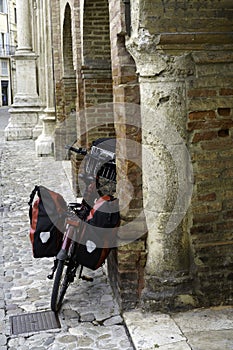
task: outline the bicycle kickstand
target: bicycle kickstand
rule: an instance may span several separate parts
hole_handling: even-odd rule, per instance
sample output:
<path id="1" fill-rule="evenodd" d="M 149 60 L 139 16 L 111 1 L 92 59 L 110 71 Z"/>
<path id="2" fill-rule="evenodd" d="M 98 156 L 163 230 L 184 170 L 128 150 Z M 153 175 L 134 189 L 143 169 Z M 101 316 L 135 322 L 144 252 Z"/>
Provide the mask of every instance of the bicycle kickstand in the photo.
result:
<path id="1" fill-rule="evenodd" d="M 83 266 L 81 266 L 79 275 L 79 279 L 81 279 L 89 282 L 93 282 L 93 278 L 82 274 L 83 268 Z"/>
<path id="2" fill-rule="evenodd" d="M 58 261 L 57 259 L 54 260 L 54 264 L 52 268 L 51 267 L 52 273 L 47 276 L 48 279 L 52 280 L 54 276 L 54 274 L 57 268 Z"/>

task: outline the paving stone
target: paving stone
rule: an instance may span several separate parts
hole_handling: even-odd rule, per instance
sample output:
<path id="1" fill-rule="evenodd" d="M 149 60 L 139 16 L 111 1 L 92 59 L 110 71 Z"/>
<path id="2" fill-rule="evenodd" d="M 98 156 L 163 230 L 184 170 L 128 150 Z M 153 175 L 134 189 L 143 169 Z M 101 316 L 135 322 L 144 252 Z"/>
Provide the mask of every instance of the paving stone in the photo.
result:
<path id="1" fill-rule="evenodd" d="M 93 313 L 88 312 L 86 313 L 81 313 L 80 316 L 80 321 L 83 322 L 91 322 L 95 320 L 95 317 Z"/>
<path id="2" fill-rule="evenodd" d="M 171 344 L 186 340 L 181 331 L 176 324 L 169 315 L 162 314 L 158 313 L 152 314 L 144 314 L 140 311 L 134 311 L 132 312 L 128 312 L 124 314 L 124 318 L 128 329 L 133 339 L 134 344 L 137 349 L 151 349 L 162 346 L 167 344 Z"/>
<path id="3" fill-rule="evenodd" d="M 209 349 L 214 350 L 218 350 L 222 349 L 227 350 L 232 350 L 233 348 L 233 335 L 232 328 L 231 330 L 207 331 L 198 332 L 198 333 L 187 334 L 188 338 L 188 344 L 190 344 L 191 349 L 194 350 L 204 350 Z"/>
<path id="4" fill-rule="evenodd" d="M 123 322 L 123 320 L 121 316 L 117 315 L 118 316 L 114 316 L 104 321 L 103 325 L 105 326 L 109 326 L 113 325 L 122 324 Z"/>
<path id="5" fill-rule="evenodd" d="M 5 335 L 1 335 L 0 333 L 0 345 L 2 346 L 6 345 L 7 341 L 7 339 Z"/>
<path id="6" fill-rule="evenodd" d="M 58 338 L 58 342 L 67 344 L 72 342 L 76 341 L 76 337 L 75 337 L 71 335 L 64 335 Z"/>
<path id="7" fill-rule="evenodd" d="M 173 317 L 173 318 L 179 326 L 185 333 L 200 332 L 204 329 L 207 331 L 215 330 L 228 329 L 233 329 L 233 320 L 232 313 L 233 315 L 233 310 L 228 307 L 214 307 L 207 309 L 198 309 L 176 314 Z"/>
<path id="8" fill-rule="evenodd" d="M 157 346 L 158 350 L 192 350 L 190 346 L 188 345 L 187 341 L 181 341 L 180 342 L 169 344 L 164 345 L 162 346 L 158 347 Z M 151 350 L 155 350 L 156 349 L 156 346 L 153 346 L 155 347 Z M 206 348 L 205 350 L 207 350 Z"/>

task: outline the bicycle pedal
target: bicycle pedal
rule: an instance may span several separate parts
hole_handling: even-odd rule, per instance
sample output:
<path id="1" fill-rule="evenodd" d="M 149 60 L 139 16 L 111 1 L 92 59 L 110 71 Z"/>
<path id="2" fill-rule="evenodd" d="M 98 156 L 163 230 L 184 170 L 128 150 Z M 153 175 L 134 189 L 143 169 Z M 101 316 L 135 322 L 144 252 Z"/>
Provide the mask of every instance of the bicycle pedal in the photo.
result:
<path id="1" fill-rule="evenodd" d="M 82 274 L 81 279 L 86 281 L 89 282 L 93 282 L 93 278 L 85 275 L 83 275 Z"/>

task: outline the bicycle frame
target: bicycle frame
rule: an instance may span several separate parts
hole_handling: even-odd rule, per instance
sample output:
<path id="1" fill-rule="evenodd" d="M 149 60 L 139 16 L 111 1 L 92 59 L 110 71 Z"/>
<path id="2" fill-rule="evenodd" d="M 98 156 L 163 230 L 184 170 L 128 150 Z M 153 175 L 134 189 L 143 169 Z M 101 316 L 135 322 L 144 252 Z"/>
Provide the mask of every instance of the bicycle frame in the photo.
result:
<path id="1" fill-rule="evenodd" d="M 68 257 L 68 253 L 71 245 L 73 234 L 74 227 L 70 226 L 69 226 L 66 231 L 65 234 L 62 245 L 61 249 L 57 255 L 56 259 L 61 260 L 66 260 Z"/>
<path id="2" fill-rule="evenodd" d="M 52 268 L 52 273 L 47 276 L 48 279 L 52 280 L 57 269 L 58 261 L 66 261 L 69 257 L 69 252 L 71 247 L 72 241 L 76 240 L 75 239 L 74 235 L 76 235 L 80 225 L 80 223 L 75 216 L 74 220 L 72 220 L 68 218 L 66 220 L 66 227 L 61 248 L 56 257 L 54 261 L 54 265 Z"/>

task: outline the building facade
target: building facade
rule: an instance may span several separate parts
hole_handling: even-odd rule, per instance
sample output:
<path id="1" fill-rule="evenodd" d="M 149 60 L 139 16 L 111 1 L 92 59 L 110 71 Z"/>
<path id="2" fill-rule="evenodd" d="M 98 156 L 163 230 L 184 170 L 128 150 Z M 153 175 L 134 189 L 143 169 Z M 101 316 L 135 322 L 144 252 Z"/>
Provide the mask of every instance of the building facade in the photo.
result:
<path id="1" fill-rule="evenodd" d="M 16 9 L 21 15 L 18 36 L 19 45 L 16 54 L 16 71 L 17 89 L 12 110 L 12 123 L 5 132 L 8 139 L 31 138 L 41 133 L 36 142 L 36 153 L 41 156 L 54 153 L 56 159 L 64 159 L 67 155 L 64 149 L 65 144 L 70 143 L 87 148 L 98 137 L 117 137 L 118 194 L 120 198 L 122 223 L 119 233 L 119 243 L 108 260 L 109 277 L 115 293 L 124 309 L 140 305 L 149 310 L 178 310 L 184 308 L 232 303 L 233 289 L 232 261 L 233 199 L 232 155 L 233 149 L 233 61 L 232 4 L 230 0 L 195 1 L 125 0 L 55 0 L 51 3 L 44 0 L 19 0 Z M 82 158 L 72 156 L 73 188 L 79 193 L 78 173 Z M 27 67 L 26 75 L 22 69 L 23 65 Z"/>
<path id="2" fill-rule="evenodd" d="M 1 83 L 0 88 L 1 97 L 0 102 L 0 106 L 9 106 L 12 102 L 14 91 L 14 61 L 10 58 L 14 55 L 17 42 L 17 24 L 16 9 L 16 5 L 15 1 L 11 0 L 1 0 L 0 3 L 0 79 Z"/>

